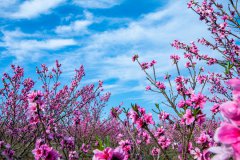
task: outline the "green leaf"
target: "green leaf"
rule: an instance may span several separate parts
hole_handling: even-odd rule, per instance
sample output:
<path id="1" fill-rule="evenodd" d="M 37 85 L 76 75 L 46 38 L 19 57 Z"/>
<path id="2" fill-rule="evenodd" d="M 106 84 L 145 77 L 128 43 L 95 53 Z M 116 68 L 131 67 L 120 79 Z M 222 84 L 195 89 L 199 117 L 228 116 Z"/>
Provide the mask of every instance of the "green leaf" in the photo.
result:
<path id="1" fill-rule="evenodd" d="M 159 104 L 155 103 L 156 108 L 159 109 Z"/>
<path id="2" fill-rule="evenodd" d="M 104 141 L 105 147 L 110 147 L 110 140 L 109 136 L 106 136 L 105 140 Z"/>
<path id="3" fill-rule="evenodd" d="M 97 140 L 99 145 L 98 148 L 100 150 L 104 150 L 104 148 L 102 140 L 97 136 L 96 135 L 96 140 Z"/>

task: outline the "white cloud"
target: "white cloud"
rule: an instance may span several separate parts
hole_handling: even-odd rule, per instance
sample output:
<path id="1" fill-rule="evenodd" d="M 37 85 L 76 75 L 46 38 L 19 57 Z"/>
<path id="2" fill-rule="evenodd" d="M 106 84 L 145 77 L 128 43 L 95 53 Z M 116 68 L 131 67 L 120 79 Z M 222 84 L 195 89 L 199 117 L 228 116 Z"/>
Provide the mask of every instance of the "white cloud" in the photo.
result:
<path id="1" fill-rule="evenodd" d="M 28 1 L 24 1 L 19 7 L 18 11 L 11 14 L 9 15 L 13 18 L 19 19 L 32 18 L 36 17 L 42 14 L 46 14 L 49 13 L 50 9 L 54 8 L 60 4 L 61 3 L 65 1 L 66 0 L 30 0 Z"/>
<path id="2" fill-rule="evenodd" d="M 15 4 L 17 1 L 18 0 L 2 0 L 0 4 L 0 8 L 6 8 L 10 6 Z"/>
<path id="3" fill-rule="evenodd" d="M 19 0 L 1 0 L 0 5 L 0 17 L 5 17 L 9 16 L 10 13 L 16 10 L 16 8 L 11 6 L 18 6 Z"/>
<path id="4" fill-rule="evenodd" d="M 46 40 L 22 40 L 16 41 L 18 42 L 12 41 L 15 42 L 8 45 L 10 46 L 11 44 L 11 48 L 16 49 L 25 50 L 25 51 L 42 50 L 55 50 L 63 48 L 69 46 L 76 45 L 76 42 L 72 39 L 50 39 Z"/>
<path id="5" fill-rule="evenodd" d="M 5 54 L 6 55 L 11 55 L 16 57 L 16 59 L 22 59 L 28 57 L 34 58 L 36 60 L 40 57 L 42 53 L 46 53 L 46 51 L 55 50 L 61 49 L 65 47 L 76 45 L 77 43 L 74 39 L 70 39 L 54 38 L 43 39 L 37 34 L 27 34 L 17 30 L 15 31 L 3 31 L 3 35 L 2 41 L 0 45 L 6 49 Z M 40 39 L 40 40 L 37 39 L 41 38 Z"/>
<path id="6" fill-rule="evenodd" d="M 84 14 L 85 19 L 81 20 L 77 20 L 72 22 L 68 25 L 64 25 L 58 26 L 56 27 L 55 32 L 58 34 L 67 34 L 68 36 L 71 35 L 80 34 L 84 34 L 88 33 L 88 27 L 95 22 L 93 20 L 93 15 L 89 12 L 85 11 Z"/>
<path id="7" fill-rule="evenodd" d="M 74 0 L 74 3 L 84 8 L 110 8 L 121 3 L 122 0 Z"/>

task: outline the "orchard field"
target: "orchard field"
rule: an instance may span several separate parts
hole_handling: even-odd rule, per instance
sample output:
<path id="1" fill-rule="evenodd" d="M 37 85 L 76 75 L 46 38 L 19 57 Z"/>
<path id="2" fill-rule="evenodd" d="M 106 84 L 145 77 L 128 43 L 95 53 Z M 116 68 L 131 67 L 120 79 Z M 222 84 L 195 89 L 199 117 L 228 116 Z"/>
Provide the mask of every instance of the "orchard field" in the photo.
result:
<path id="1" fill-rule="evenodd" d="M 115 100 L 109 105 L 111 97 L 111 87 L 105 87 L 105 81 L 101 79 L 90 81 L 83 81 L 88 75 L 88 67 L 92 68 L 90 60 L 85 62 L 79 67 L 74 56 L 68 62 L 70 55 L 63 58 L 59 55 L 46 52 L 56 48 L 61 49 L 60 45 L 64 43 L 70 46 L 76 43 L 71 39 L 66 39 L 67 36 L 73 37 L 84 36 L 80 43 L 85 44 L 84 37 L 92 31 L 84 30 L 94 21 L 99 24 L 100 19 L 94 19 L 94 6 L 98 12 L 114 1 L 83 1 L 67 2 L 63 0 L 46 1 L 34 0 L 22 2 L 15 2 L 6 0 L 0 4 L 3 20 L 1 26 L 13 24 L 20 27 L 29 22 L 34 27 L 31 18 L 43 11 L 45 16 L 58 15 L 49 9 L 64 3 L 73 3 L 82 6 L 85 19 L 55 28 L 55 33 L 64 38 L 44 41 L 31 39 L 30 33 L 23 33 L 18 29 L 11 33 L 5 28 L 1 29 L 2 34 L 0 43 L 1 61 L 2 73 L 0 89 L 0 160 L 88 160 L 179 160 L 240 160 L 240 33 L 240 3 L 236 0 L 192 0 L 184 1 L 184 7 L 178 10 L 179 14 L 187 10 L 194 14 L 196 20 L 204 26 L 204 33 L 195 33 L 201 36 L 196 39 L 192 32 L 186 33 L 186 37 L 193 37 L 191 42 L 184 42 L 176 38 L 175 32 L 168 36 L 176 40 L 160 39 L 170 46 L 173 54 L 149 60 L 149 53 L 139 50 L 136 54 L 134 50 L 123 59 L 119 58 L 110 64 L 124 63 L 127 58 L 137 70 L 132 76 L 144 75 L 144 85 L 139 92 L 146 92 L 154 99 L 159 102 L 146 107 L 141 101 L 133 100 L 130 106 Z M 47 54 L 54 58 L 55 64 L 39 64 L 35 63 L 43 54 Z M 19 11 L 4 17 L 3 9 L 16 4 L 20 5 Z M 167 58 L 172 62 L 169 66 L 172 72 L 158 72 L 159 67 Z M 147 27 L 143 32 L 143 42 L 150 46 L 148 33 L 153 29 Z M 150 14 L 151 16 L 145 16 L 141 22 L 132 23 L 129 28 L 134 27 L 148 18 L 156 19 L 161 18 Z M 68 70 L 63 70 L 64 64 L 75 66 L 74 74 Z M 18 57 L 8 65 L 2 61 L 8 61 L 7 54 Z M 129 36 L 131 40 L 137 38 L 128 31 L 119 39 Z M 48 37 L 44 33 L 36 32 L 32 33 L 37 37 Z M 126 78 L 128 67 L 124 67 L 122 78 Z M 62 8 L 61 12 L 66 12 L 71 9 L 70 5 Z M 51 26 L 54 22 L 41 20 L 47 26 Z M 122 94 L 127 94 L 120 101 L 124 102 L 129 95 L 124 91 Z M 107 76 L 112 73 L 103 70 L 103 76 Z M 25 36 L 26 45 L 18 36 Z M 112 32 L 111 37 L 119 36 L 117 32 Z M 120 19 L 116 19 L 113 26 L 119 23 Z M 169 1 L 169 5 L 181 2 Z M 157 28 L 154 32 L 156 35 L 161 28 Z M 65 76 L 72 77 L 68 80 L 64 80 Z M 36 71 L 30 74 L 29 68 Z M 100 34 L 99 32 L 92 40 L 96 39 Z M 24 56 L 26 51 L 31 57 Z M 111 50 L 119 51 L 113 46 Z M 171 12 L 166 10 L 166 16 Z M 134 9 L 128 13 L 135 13 Z M 178 24 L 174 24 L 179 31 Z M 106 42 L 112 44 L 111 39 Z M 106 45 L 102 44 L 99 50 Z M 40 49 L 44 51 L 37 54 Z M 107 34 L 108 30 L 102 33 Z M 104 58 L 97 61 L 104 61 Z M 115 69 L 114 73 L 120 70 Z M 129 41 L 125 43 L 133 43 Z M 8 41 L 13 36 L 12 40 Z"/>

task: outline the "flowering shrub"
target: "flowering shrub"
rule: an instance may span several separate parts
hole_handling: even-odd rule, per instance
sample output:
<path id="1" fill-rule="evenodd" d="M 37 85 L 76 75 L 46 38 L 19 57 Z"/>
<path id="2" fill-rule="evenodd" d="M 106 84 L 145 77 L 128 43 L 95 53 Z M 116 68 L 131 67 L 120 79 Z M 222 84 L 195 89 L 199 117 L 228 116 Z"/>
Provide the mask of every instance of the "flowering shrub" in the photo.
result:
<path id="1" fill-rule="evenodd" d="M 186 160 L 190 159 L 205 160 L 213 159 L 218 160 L 225 160 L 231 158 L 235 160 L 240 159 L 240 69 L 239 56 L 240 52 L 239 41 L 239 20 L 238 1 L 230 0 L 228 5 L 219 3 L 215 0 L 203 0 L 199 2 L 190 0 L 187 6 L 200 16 L 200 20 L 206 23 L 213 39 L 209 40 L 202 38 L 188 44 L 176 40 L 171 44 L 174 48 L 185 51 L 183 55 L 172 54 L 170 57 L 176 69 L 176 74 L 157 75 L 156 69 L 157 61 L 141 62 L 138 55 L 133 55 L 132 60 L 137 63 L 145 74 L 149 83 L 145 90 L 160 94 L 162 103 L 156 104 L 152 113 L 147 113 L 144 107 L 138 104 L 132 104 L 131 108 L 125 108 L 120 105 L 111 109 L 109 117 L 102 117 L 102 112 L 110 97 L 110 93 L 103 93 L 103 82 L 99 81 L 98 85 L 91 84 L 83 86 L 80 85 L 85 74 L 83 66 L 75 70 L 75 74 L 69 85 L 61 84 L 60 79 L 62 74 L 61 65 L 56 60 L 56 66 L 50 70 L 45 64 L 36 69 L 42 88 L 37 88 L 34 81 L 29 78 L 24 79 L 24 70 L 20 66 L 11 65 L 13 74 L 4 73 L 0 90 L 0 158 L 9 160 L 18 159 L 55 160 L 63 159 L 70 160 L 89 159 L 100 160 L 155 159 L 153 160 L 165 159 L 169 160 L 174 159 Z M 202 54 L 197 43 L 214 51 L 215 55 Z M 169 107 L 175 114 L 166 113 L 163 107 Z M 223 119 L 217 119 L 215 115 L 221 112 Z M 212 116 L 207 116 L 204 110 L 212 111 Z M 186 61 L 184 69 L 180 64 L 182 60 Z M 199 66 L 199 61 L 206 62 L 205 66 Z M 211 110 L 206 107 L 212 105 Z M 215 72 L 216 67 L 220 72 Z M 208 66 L 213 66 L 213 70 Z M 208 72 L 203 68 L 207 68 Z"/>

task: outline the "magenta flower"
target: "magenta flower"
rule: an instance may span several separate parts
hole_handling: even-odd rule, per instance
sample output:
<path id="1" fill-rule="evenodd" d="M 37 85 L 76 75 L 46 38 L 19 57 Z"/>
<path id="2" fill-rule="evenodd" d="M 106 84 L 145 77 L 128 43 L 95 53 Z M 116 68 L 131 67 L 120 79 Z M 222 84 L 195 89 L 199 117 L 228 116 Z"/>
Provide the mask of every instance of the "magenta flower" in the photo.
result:
<path id="1" fill-rule="evenodd" d="M 211 110 L 213 114 L 215 114 L 219 112 L 220 106 L 219 104 L 214 104 L 212 108 L 209 110 Z"/>
<path id="2" fill-rule="evenodd" d="M 195 119 L 193 115 L 192 114 L 191 110 L 189 109 L 187 109 L 185 114 L 183 115 L 183 119 L 184 119 L 186 124 L 189 125 L 193 123 Z"/>
<path id="3" fill-rule="evenodd" d="M 184 100 L 180 100 L 178 104 L 179 109 L 180 108 L 183 108 L 185 105 L 185 101 Z"/>
<path id="4" fill-rule="evenodd" d="M 191 100 L 185 100 L 187 101 L 183 100 L 180 100 L 178 104 L 178 107 L 181 108 L 185 107 L 186 106 L 191 106 L 192 104 Z"/>
<path id="5" fill-rule="evenodd" d="M 202 125 L 206 120 L 206 115 L 204 114 L 198 114 L 196 118 L 199 125 Z"/>
<path id="6" fill-rule="evenodd" d="M 34 102 L 38 100 L 39 98 L 43 96 L 43 93 L 40 91 L 34 91 L 36 92 L 32 92 L 28 94 L 28 98 L 29 102 Z"/>
<path id="7" fill-rule="evenodd" d="M 229 85 L 234 89 L 232 90 L 240 91 L 240 79 L 234 78 L 236 79 L 232 79 L 227 82 L 228 86 Z"/>
<path id="8" fill-rule="evenodd" d="M 144 121 L 145 119 L 146 124 L 155 124 L 152 118 L 152 114 L 150 112 L 149 114 L 145 114 L 144 117 Z"/>
<path id="9" fill-rule="evenodd" d="M 224 123 L 221 127 L 218 128 L 215 134 L 216 134 L 215 136 L 217 140 L 218 140 L 222 143 L 227 145 L 231 145 L 233 147 L 233 151 L 234 150 L 237 157 L 240 158 L 240 128 L 239 128 L 236 126 L 232 124 L 228 123 Z"/>
<path id="10" fill-rule="evenodd" d="M 233 93 L 234 97 L 236 100 L 240 100 L 240 79 L 234 78 L 236 79 L 232 79 L 227 82 L 227 84 L 231 86 L 233 89 Z"/>
<path id="11" fill-rule="evenodd" d="M 153 59 L 150 63 L 150 65 L 151 67 L 155 65 L 157 62 L 154 60 Z"/>
<path id="12" fill-rule="evenodd" d="M 144 125 L 145 124 L 143 118 L 139 118 L 136 122 L 138 128 L 142 128 Z"/>
<path id="13" fill-rule="evenodd" d="M 149 64 L 147 62 L 143 62 L 141 65 L 142 69 L 144 70 L 149 68 Z"/>
<path id="14" fill-rule="evenodd" d="M 133 62 L 137 60 L 139 56 L 138 55 L 134 55 L 132 58 L 132 60 Z"/>
<path id="15" fill-rule="evenodd" d="M 59 153 L 55 150 L 51 149 L 50 153 L 49 151 L 48 154 L 45 159 L 46 160 L 58 160 L 59 158 Z"/>
<path id="16" fill-rule="evenodd" d="M 112 159 L 110 160 L 127 160 L 128 158 L 127 159 L 128 156 L 124 150 L 120 147 L 118 147 L 114 149 Z"/>
<path id="17" fill-rule="evenodd" d="M 203 96 L 205 95 L 203 95 L 200 93 L 196 95 L 194 94 L 191 95 L 191 100 L 193 104 L 194 102 L 194 108 L 196 108 L 200 107 L 202 109 L 203 108 L 206 101 L 205 97 Z"/>
<path id="18" fill-rule="evenodd" d="M 177 63 L 180 59 L 180 57 L 178 55 L 174 54 L 172 55 L 170 55 L 170 59 L 174 60 L 173 61 L 173 63 Z"/>
<path id="19" fill-rule="evenodd" d="M 125 140 L 121 140 L 119 143 L 119 144 L 124 151 L 127 152 L 131 150 L 131 147 L 132 143 L 128 140 L 123 141 Z"/>
<path id="20" fill-rule="evenodd" d="M 13 160 L 13 158 L 15 151 L 14 152 L 11 148 L 11 145 L 10 144 L 6 144 L 5 147 L 5 148 L 2 152 L 1 154 L 8 160 Z"/>
<path id="21" fill-rule="evenodd" d="M 59 153 L 51 147 L 50 147 L 46 144 L 45 144 L 38 146 L 37 142 L 36 144 L 36 148 L 33 150 L 32 151 L 32 152 L 34 155 L 35 160 L 41 160 L 39 159 L 50 160 L 58 160 L 59 158 Z"/>
<path id="22" fill-rule="evenodd" d="M 158 156 L 160 152 L 160 149 L 155 147 L 154 147 L 151 152 L 152 156 Z"/>
<path id="23" fill-rule="evenodd" d="M 223 103 L 220 107 L 221 112 L 225 118 L 229 119 L 230 120 L 234 123 L 238 125 L 240 125 L 240 107 L 239 103 L 238 103 L 234 101 L 230 101 Z"/>
<path id="24" fill-rule="evenodd" d="M 106 148 L 102 151 L 101 151 L 97 149 L 92 152 L 94 152 L 94 156 L 93 156 L 92 160 L 125 160 L 126 155 L 127 156 L 125 152 L 119 147 L 117 147 L 117 148 L 113 150 L 114 149 L 107 147 L 109 148 Z"/>
<path id="25" fill-rule="evenodd" d="M 170 139 L 165 137 L 166 136 L 162 136 L 158 138 L 158 142 L 161 146 L 164 150 L 165 149 L 169 147 L 171 143 L 171 140 Z"/>
<path id="26" fill-rule="evenodd" d="M 136 122 L 139 117 L 135 111 L 131 110 L 129 112 L 129 118 L 132 119 L 133 123 L 137 123 Z"/>
<path id="27" fill-rule="evenodd" d="M 201 133 L 201 134 L 197 139 L 197 143 L 199 144 L 203 144 L 211 141 L 211 139 L 209 135 L 205 133 Z"/>
<path id="28" fill-rule="evenodd" d="M 93 151 L 94 155 L 92 159 L 93 160 L 111 160 L 113 155 L 113 149 L 108 147 L 109 148 L 106 148 L 102 151 L 101 151 L 97 149 L 96 149 Z"/>
<path id="29" fill-rule="evenodd" d="M 157 128 L 157 129 L 154 134 L 156 136 L 154 137 L 159 137 L 163 135 L 165 131 L 162 125 L 161 127 Z"/>
<path id="30" fill-rule="evenodd" d="M 191 149 L 190 154 L 193 155 L 193 158 L 198 160 L 202 160 L 202 154 L 199 148 L 196 148 L 192 150 Z"/>
<path id="31" fill-rule="evenodd" d="M 147 144 L 150 144 L 150 140 L 151 138 L 149 134 L 145 132 L 142 133 L 142 137 L 143 141 Z"/>
<path id="32" fill-rule="evenodd" d="M 162 90 L 166 90 L 164 89 L 166 88 L 164 84 L 160 82 L 156 82 L 157 89 L 158 88 Z"/>
<path id="33" fill-rule="evenodd" d="M 70 151 L 69 154 L 69 160 L 78 160 L 79 158 L 79 156 L 77 152 L 75 151 Z"/>
<path id="34" fill-rule="evenodd" d="M 151 86 L 146 86 L 146 91 L 151 90 Z"/>
<path id="35" fill-rule="evenodd" d="M 33 153 L 36 160 L 39 160 L 42 156 L 43 152 L 42 149 L 38 148 L 36 149 L 35 149 L 31 152 Z"/>

